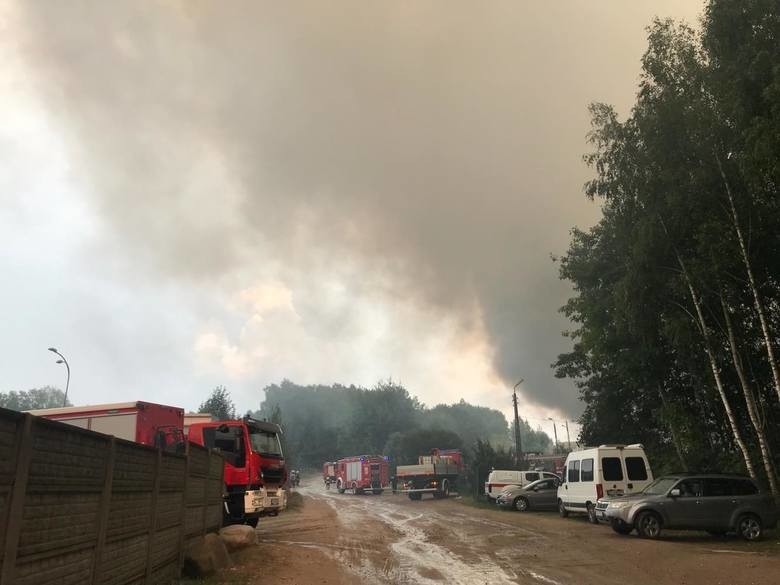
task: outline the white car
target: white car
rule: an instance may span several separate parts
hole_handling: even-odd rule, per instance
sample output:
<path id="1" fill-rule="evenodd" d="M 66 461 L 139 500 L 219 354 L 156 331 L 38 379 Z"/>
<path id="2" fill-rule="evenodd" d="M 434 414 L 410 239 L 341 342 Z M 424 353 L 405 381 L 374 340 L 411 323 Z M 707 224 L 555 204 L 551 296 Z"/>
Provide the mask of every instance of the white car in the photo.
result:
<path id="1" fill-rule="evenodd" d="M 629 495 L 640 492 L 653 481 L 653 475 L 642 444 L 629 445 L 604 445 L 570 453 L 567 457 L 561 485 L 558 489 L 558 509 L 561 517 L 567 517 L 569 513 L 587 513 L 590 523 L 598 523 L 596 503 L 606 495 L 613 496 Z"/>
<path id="2" fill-rule="evenodd" d="M 487 481 L 484 485 L 485 493 L 489 501 L 494 501 L 503 490 L 509 486 L 517 486 L 522 487 L 527 485 L 540 479 L 549 478 L 559 478 L 556 474 L 550 472 L 538 471 L 495 470 L 491 470 Z"/>

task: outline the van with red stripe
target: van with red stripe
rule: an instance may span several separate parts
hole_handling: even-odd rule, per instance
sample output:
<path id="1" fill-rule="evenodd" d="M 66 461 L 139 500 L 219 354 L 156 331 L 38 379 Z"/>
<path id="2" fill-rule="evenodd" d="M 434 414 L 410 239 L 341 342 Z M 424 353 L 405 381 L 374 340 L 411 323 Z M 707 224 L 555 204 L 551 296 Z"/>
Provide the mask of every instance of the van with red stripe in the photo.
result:
<path id="1" fill-rule="evenodd" d="M 489 501 L 494 501 L 506 486 L 517 486 L 522 487 L 540 479 L 553 478 L 559 478 L 554 473 L 542 471 L 491 470 L 487 480 L 484 485 L 485 494 Z"/>

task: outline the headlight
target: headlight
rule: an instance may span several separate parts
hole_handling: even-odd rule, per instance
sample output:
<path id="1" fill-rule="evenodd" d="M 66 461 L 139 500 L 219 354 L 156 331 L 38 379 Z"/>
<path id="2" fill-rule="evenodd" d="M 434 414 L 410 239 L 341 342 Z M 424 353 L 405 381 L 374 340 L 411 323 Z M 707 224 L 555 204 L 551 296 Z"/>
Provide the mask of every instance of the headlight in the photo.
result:
<path id="1" fill-rule="evenodd" d="M 613 509 L 615 510 L 624 508 L 629 506 L 631 502 L 623 501 L 618 501 L 614 502 L 609 502 L 608 504 L 608 508 Z"/>

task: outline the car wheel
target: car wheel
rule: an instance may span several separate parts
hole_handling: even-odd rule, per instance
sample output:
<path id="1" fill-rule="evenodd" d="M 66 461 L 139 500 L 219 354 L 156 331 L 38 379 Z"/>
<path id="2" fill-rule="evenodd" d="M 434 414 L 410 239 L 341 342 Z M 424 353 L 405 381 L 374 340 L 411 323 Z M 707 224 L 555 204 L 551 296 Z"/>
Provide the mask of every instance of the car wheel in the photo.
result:
<path id="1" fill-rule="evenodd" d="M 626 535 L 630 534 L 633 530 L 633 526 L 622 521 L 618 519 L 612 519 L 611 524 L 612 530 L 621 535 Z"/>
<path id="2" fill-rule="evenodd" d="M 421 500 L 422 496 L 422 492 L 410 492 L 408 495 L 410 500 Z"/>
<path id="3" fill-rule="evenodd" d="M 762 524 L 760 518 L 752 514 L 743 516 L 739 520 L 737 526 L 737 531 L 740 536 L 746 540 L 751 541 L 759 540 L 762 535 Z"/>
<path id="4" fill-rule="evenodd" d="M 660 517 L 655 512 L 642 512 L 636 520 L 636 529 L 641 537 L 651 539 L 657 539 L 661 533 L 661 526 L 662 526 Z"/>
<path id="5" fill-rule="evenodd" d="M 523 497 L 517 497 L 514 501 L 514 507 L 517 511 L 524 512 L 529 509 L 529 503 L 527 499 Z"/>
<path id="6" fill-rule="evenodd" d="M 569 513 L 565 508 L 564 504 L 562 500 L 558 500 L 558 509 L 560 517 L 564 518 L 568 518 Z"/>
<path id="7" fill-rule="evenodd" d="M 587 503 L 586 506 L 588 521 L 592 524 L 598 524 L 599 522 L 596 512 L 595 506 L 591 503 Z"/>

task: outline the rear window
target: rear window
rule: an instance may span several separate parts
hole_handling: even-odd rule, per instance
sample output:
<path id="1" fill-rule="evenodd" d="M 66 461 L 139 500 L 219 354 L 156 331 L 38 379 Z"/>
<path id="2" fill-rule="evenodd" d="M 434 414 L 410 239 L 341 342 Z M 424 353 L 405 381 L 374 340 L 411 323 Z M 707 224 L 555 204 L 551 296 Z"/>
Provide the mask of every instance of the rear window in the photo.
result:
<path id="1" fill-rule="evenodd" d="M 757 494 L 759 490 L 755 484 L 751 481 L 746 479 L 732 479 L 732 489 L 734 495 L 753 495 Z"/>
<path id="2" fill-rule="evenodd" d="M 568 482 L 580 482 L 580 468 L 579 470 L 580 462 L 578 461 L 573 461 L 569 463 L 568 478 Z"/>
<path id="3" fill-rule="evenodd" d="M 620 458 L 616 457 L 603 457 L 601 462 L 604 481 L 623 481 L 623 472 Z"/>
<path id="4" fill-rule="evenodd" d="M 705 483 L 706 487 L 705 495 L 713 497 L 724 496 L 749 495 L 753 495 L 758 493 L 758 487 L 751 481 L 746 479 L 736 478 L 708 478 Z"/>
<path id="5" fill-rule="evenodd" d="M 632 481 L 640 481 L 648 479 L 647 469 L 646 468 L 644 459 L 640 457 L 626 457 L 625 461 L 628 479 Z"/>
<path id="6" fill-rule="evenodd" d="M 706 488 L 705 495 L 714 497 L 723 496 L 729 496 L 733 495 L 733 485 L 731 480 L 727 478 L 711 478 L 706 480 Z"/>
<path id="7" fill-rule="evenodd" d="M 528 482 L 532 482 L 537 480 L 540 479 L 540 474 L 536 472 L 530 472 L 526 474 L 526 479 Z"/>
<path id="8" fill-rule="evenodd" d="M 594 460 L 591 458 L 582 460 L 581 465 L 581 481 L 585 482 L 594 480 L 593 464 Z"/>

